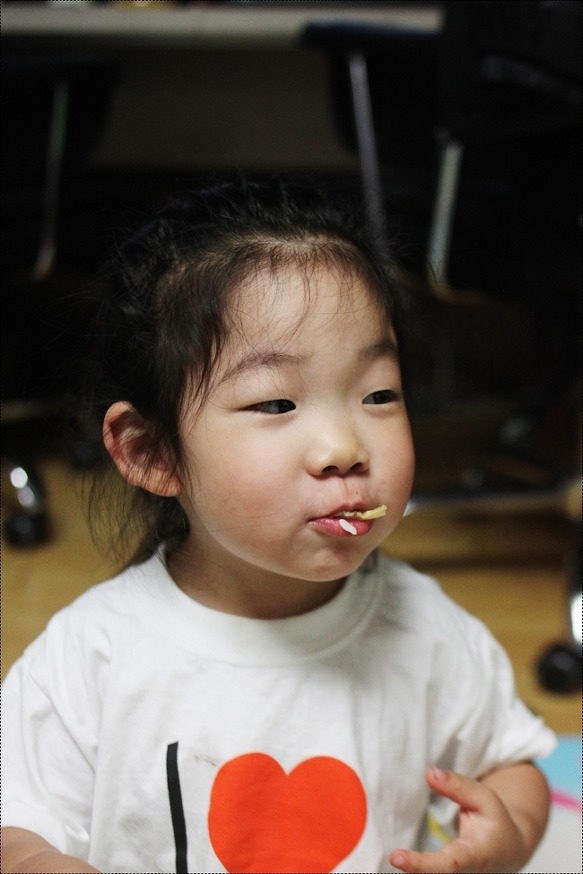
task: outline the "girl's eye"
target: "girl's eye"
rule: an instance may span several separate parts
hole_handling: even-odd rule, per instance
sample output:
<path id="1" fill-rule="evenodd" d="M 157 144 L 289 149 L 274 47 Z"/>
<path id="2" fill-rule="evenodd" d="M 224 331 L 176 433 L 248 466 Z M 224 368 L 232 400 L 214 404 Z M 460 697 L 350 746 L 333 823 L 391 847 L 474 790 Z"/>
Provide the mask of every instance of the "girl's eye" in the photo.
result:
<path id="1" fill-rule="evenodd" d="M 294 403 L 285 399 L 276 399 L 252 405 L 248 409 L 252 411 L 276 415 L 287 413 L 292 411 L 296 408 Z"/>
<path id="2" fill-rule="evenodd" d="M 394 402 L 400 398 L 399 392 L 387 389 L 385 390 L 376 391 L 370 394 L 363 399 L 363 404 L 372 404 L 377 405 L 388 404 Z"/>

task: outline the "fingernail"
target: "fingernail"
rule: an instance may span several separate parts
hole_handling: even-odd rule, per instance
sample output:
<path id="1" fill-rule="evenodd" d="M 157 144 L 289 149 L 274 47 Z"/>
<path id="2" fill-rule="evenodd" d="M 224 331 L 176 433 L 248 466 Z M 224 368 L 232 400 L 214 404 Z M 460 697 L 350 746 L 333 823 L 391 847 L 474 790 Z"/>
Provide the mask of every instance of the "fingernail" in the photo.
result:
<path id="1" fill-rule="evenodd" d="M 398 853 L 394 855 L 393 854 L 391 861 L 393 865 L 400 867 L 404 865 L 405 863 L 405 858 L 403 854 Z"/>
<path id="2" fill-rule="evenodd" d="M 439 781 L 443 780 L 445 776 L 445 772 L 441 769 L 435 766 L 431 766 L 430 769 L 433 779 Z"/>

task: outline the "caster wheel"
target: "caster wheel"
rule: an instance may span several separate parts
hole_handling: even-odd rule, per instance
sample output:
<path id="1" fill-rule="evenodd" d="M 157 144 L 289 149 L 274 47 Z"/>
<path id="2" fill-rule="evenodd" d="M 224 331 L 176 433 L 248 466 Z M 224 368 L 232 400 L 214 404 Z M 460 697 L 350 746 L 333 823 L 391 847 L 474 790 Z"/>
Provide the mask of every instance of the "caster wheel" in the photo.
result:
<path id="1" fill-rule="evenodd" d="M 566 694 L 582 689 L 582 654 L 576 647 L 565 644 L 556 644 L 544 653 L 538 664 L 538 678 L 544 689 L 555 693 Z"/>
<path id="2" fill-rule="evenodd" d="M 7 519 L 4 530 L 5 535 L 9 543 L 13 546 L 23 548 L 35 546 L 43 542 L 48 539 L 49 534 L 47 518 L 43 514 L 35 515 L 29 515 L 25 513 L 16 513 Z"/>

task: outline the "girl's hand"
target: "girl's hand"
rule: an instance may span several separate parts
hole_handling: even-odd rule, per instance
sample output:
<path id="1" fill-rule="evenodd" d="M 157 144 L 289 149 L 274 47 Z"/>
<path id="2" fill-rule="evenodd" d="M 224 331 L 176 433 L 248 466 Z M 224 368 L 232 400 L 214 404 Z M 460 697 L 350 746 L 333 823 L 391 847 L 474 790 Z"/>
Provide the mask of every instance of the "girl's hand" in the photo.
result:
<path id="1" fill-rule="evenodd" d="M 502 769 L 479 781 L 451 772 L 429 767 L 426 776 L 428 785 L 436 793 L 452 800 L 460 806 L 458 837 L 437 852 L 418 852 L 400 849 L 393 852 L 390 857 L 391 865 L 405 872 L 426 872 L 430 874 L 453 872 L 460 874 L 476 874 L 480 872 L 517 872 L 528 860 L 544 829 L 548 808 L 548 793 L 544 779 L 533 765 L 525 763 Z M 521 789 L 532 789 L 537 798 L 521 797 Z"/>
<path id="2" fill-rule="evenodd" d="M 98 870 L 87 863 L 73 857 L 62 854 L 40 836 L 30 831 L 14 827 L 3 827 L 1 833 L 2 848 L 0 869 L 3 874 L 99 874 Z"/>

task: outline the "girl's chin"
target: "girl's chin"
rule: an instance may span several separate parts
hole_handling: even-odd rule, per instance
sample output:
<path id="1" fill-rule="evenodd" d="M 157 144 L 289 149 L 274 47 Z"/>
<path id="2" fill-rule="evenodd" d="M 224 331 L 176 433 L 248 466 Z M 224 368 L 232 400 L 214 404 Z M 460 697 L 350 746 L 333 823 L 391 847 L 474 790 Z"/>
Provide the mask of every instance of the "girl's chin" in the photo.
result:
<path id="1" fill-rule="evenodd" d="M 255 552 L 246 543 L 244 548 L 238 548 L 235 543 L 230 550 L 224 545 L 208 553 L 201 542 L 201 548 L 192 540 L 170 551 L 167 558 L 171 574 L 179 584 L 186 577 L 190 583 L 198 586 L 206 579 L 214 586 L 231 580 L 231 586 L 237 586 L 255 588 L 263 585 L 276 590 L 288 586 L 325 586 L 344 579 L 357 569 L 378 544 L 371 543 L 369 537 L 354 535 L 341 529 L 341 534 L 332 535 L 319 533 L 320 541 L 315 550 L 313 540 L 299 548 L 276 546 L 272 544 Z"/>

